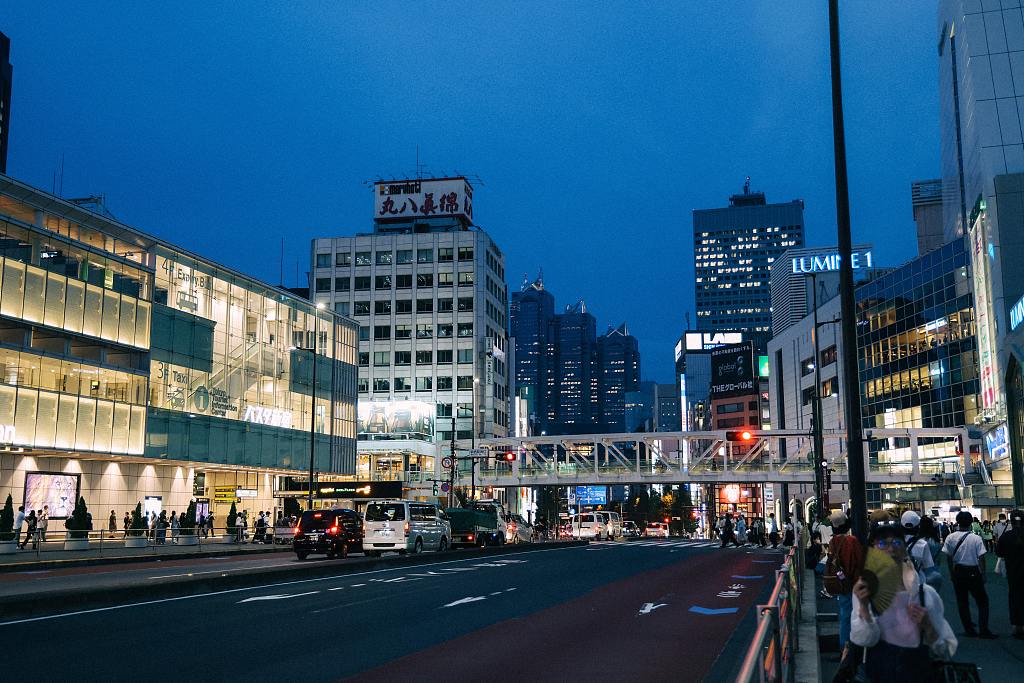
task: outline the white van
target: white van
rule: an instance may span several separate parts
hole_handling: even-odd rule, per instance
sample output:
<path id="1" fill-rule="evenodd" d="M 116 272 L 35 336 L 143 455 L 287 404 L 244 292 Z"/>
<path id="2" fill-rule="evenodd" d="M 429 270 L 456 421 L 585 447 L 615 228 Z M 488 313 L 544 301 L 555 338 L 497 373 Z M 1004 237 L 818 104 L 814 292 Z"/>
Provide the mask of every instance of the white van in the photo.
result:
<path id="1" fill-rule="evenodd" d="M 418 553 L 426 549 L 442 551 L 449 547 L 451 538 L 450 522 L 444 512 L 437 504 L 402 500 L 369 501 L 365 510 L 363 524 L 363 551 L 370 556 L 379 556 L 381 552 L 396 551 L 400 554 Z"/>
<path id="2" fill-rule="evenodd" d="M 571 533 L 573 538 L 600 540 L 608 539 L 608 527 L 601 513 L 583 513 L 572 516 L 572 529 Z"/>
<path id="3" fill-rule="evenodd" d="M 601 511 L 597 512 L 604 517 L 608 531 L 608 535 L 610 539 L 621 538 L 622 534 L 622 522 L 619 513 L 611 511 Z"/>

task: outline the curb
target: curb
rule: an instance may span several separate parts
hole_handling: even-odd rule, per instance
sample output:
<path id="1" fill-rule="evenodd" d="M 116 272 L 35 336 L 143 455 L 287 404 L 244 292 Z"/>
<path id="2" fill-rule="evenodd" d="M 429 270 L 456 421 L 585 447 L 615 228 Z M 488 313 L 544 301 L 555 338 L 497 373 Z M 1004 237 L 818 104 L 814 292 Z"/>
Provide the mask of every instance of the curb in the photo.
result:
<path id="1" fill-rule="evenodd" d="M 139 563 L 185 559 L 216 557 L 227 554 L 236 555 L 258 555 L 282 552 L 293 553 L 291 545 L 262 548 L 235 548 L 233 544 L 223 544 L 222 549 L 206 551 L 171 553 L 160 553 L 90 558 L 30 561 L 0 564 L 0 573 L 14 573 L 40 570 Z"/>
<path id="2" fill-rule="evenodd" d="M 543 549 L 550 549 L 586 546 L 589 542 L 576 540 L 538 544 L 510 545 L 493 548 L 454 550 L 409 556 L 374 558 L 341 564 L 327 560 L 310 565 L 285 568 L 256 568 L 249 571 L 199 578 L 181 577 L 159 582 L 136 583 L 93 590 L 68 589 L 0 598 L 0 624 L 23 619 L 45 617 L 85 610 L 128 605 L 153 600 L 182 597 L 235 589 L 272 585 L 276 583 L 342 576 L 377 570 L 433 564 L 439 557 L 447 560 L 485 558 Z"/>

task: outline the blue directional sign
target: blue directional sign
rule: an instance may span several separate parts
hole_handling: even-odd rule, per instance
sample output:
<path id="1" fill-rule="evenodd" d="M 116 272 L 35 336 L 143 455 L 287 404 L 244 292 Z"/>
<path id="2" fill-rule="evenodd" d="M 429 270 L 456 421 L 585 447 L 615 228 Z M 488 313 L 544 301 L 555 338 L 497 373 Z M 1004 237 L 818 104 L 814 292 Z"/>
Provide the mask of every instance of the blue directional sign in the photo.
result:
<path id="1" fill-rule="evenodd" d="M 607 488 L 604 486 L 576 486 L 576 498 L 580 505 L 590 505 L 605 504 L 607 501 Z"/>

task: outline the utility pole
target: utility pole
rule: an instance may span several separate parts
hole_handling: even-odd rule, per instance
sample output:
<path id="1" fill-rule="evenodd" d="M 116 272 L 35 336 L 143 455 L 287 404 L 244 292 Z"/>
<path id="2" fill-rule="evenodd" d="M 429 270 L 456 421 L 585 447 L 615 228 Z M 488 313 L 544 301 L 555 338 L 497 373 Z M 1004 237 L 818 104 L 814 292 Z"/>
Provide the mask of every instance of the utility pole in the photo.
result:
<path id="1" fill-rule="evenodd" d="M 815 485 L 815 494 L 818 505 L 818 520 L 822 519 L 826 512 L 823 508 L 824 503 L 823 448 L 823 434 L 820 373 L 821 357 L 819 339 L 819 330 L 816 293 L 816 273 L 810 273 L 813 291 L 812 295 L 814 328 L 813 335 L 814 357 L 814 379 L 815 383 L 813 409 L 813 438 Z"/>
<path id="2" fill-rule="evenodd" d="M 850 493 L 852 532 L 861 542 L 865 544 L 868 530 L 866 494 L 865 463 L 862 430 L 858 353 L 852 260 L 852 246 L 841 83 L 840 48 L 838 18 L 838 0 L 829 0 L 830 48 L 837 213 L 838 244 L 840 257 L 840 285 L 843 375 L 845 395 L 844 399 L 847 433 L 847 456 Z"/>

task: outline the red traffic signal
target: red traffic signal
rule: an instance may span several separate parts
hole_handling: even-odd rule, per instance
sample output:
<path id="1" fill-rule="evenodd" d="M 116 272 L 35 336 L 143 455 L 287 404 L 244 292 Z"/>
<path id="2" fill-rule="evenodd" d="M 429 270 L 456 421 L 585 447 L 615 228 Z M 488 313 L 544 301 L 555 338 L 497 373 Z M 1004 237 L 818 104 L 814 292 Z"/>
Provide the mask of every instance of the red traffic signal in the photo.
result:
<path id="1" fill-rule="evenodd" d="M 515 453 L 511 451 L 505 453 L 505 459 L 507 462 L 511 462 L 515 460 Z"/>
<path id="2" fill-rule="evenodd" d="M 749 442 L 753 437 L 752 433 L 748 430 L 744 430 L 742 431 L 730 431 L 726 432 L 726 440 L 732 442 Z"/>

